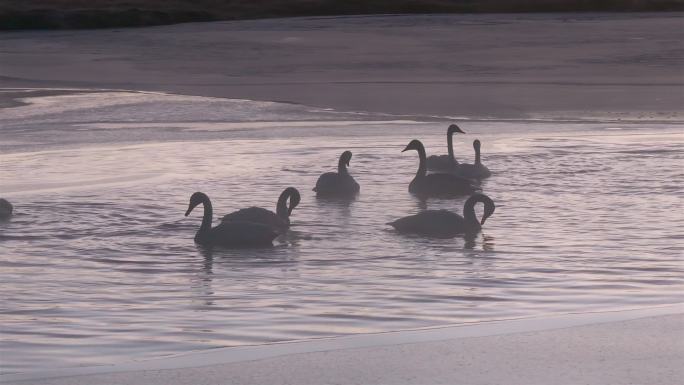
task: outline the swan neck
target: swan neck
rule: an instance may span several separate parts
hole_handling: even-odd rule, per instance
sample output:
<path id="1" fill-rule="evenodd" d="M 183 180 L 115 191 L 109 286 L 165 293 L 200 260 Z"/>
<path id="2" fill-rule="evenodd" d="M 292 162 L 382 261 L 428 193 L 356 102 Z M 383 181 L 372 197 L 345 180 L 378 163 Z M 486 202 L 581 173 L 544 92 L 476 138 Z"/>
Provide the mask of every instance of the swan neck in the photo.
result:
<path id="1" fill-rule="evenodd" d="M 422 146 L 417 149 L 419 156 L 419 167 L 417 172 L 416 177 L 425 177 L 427 173 L 426 158 L 426 153 L 425 149 Z"/>
<path id="2" fill-rule="evenodd" d="M 454 159 L 453 142 L 453 132 L 449 132 L 447 136 L 448 154 L 450 159 Z"/>
<path id="3" fill-rule="evenodd" d="M 289 197 L 289 194 L 282 193 L 277 203 L 276 212 L 277 216 L 283 219 L 287 219 L 289 216 L 289 211 L 287 205 L 287 201 Z"/>
<path id="4" fill-rule="evenodd" d="M 211 229 L 213 213 L 213 208 L 211 202 L 208 198 L 203 199 L 203 205 L 204 211 L 202 223 L 198 232 L 199 233 L 203 234 L 207 232 Z"/>
<path id="5" fill-rule="evenodd" d="M 339 160 L 338 165 L 338 174 L 343 175 L 347 175 L 348 173 L 346 163 L 342 156 Z"/>
<path id="6" fill-rule="evenodd" d="M 477 230 L 481 229 L 481 225 L 476 216 L 474 207 L 477 202 L 478 201 L 471 198 L 466 201 L 464 205 L 464 219 L 466 220 L 468 227 L 472 230 Z"/>
<path id="7" fill-rule="evenodd" d="M 481 148 L 477 147 L 475 149 L 475 164 L 480 164 L 481 162 L 480 149 Z"/>

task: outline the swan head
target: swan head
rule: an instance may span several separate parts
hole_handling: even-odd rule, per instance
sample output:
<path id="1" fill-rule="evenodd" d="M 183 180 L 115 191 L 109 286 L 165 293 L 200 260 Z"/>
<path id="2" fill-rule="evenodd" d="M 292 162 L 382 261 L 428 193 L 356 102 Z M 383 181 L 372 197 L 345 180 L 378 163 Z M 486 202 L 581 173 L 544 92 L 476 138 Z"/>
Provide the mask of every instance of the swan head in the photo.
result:
<path id="1" fill-rule="evenodd" d="M 352 152 L 348 151 L 345 151 L 341 154 L 340 159 L 340 164 L 344 164 L 347 166 L 349 166 L 351 158 L 352 158 Z"/>
<path id="2" fill-rule="evenodd" d="M 460 127 L 455 124 L 451 124 L 448 128 L 447 134 L 450 135 L 451 135 L 454 133 L 461 133 L 465 134 L 465 132 L 460 129 Z"/>
<path id="3" fill-rule="evenodd" d="M 481 146 L 481 142 L 477 139 L 476 138 L 473 142 L 473 147 L 476 151 L 480 151 Z"/>
<path id="4" fill-rule="evenodd" d="M 419 140 L 415 139 L 408 144 L 402 152 L 404 152 L 410 150 L 414 150 L 419 151 L 425 147 L 423 145 Z"/>
<path id="5" fill-rule="evenodd" d="M 207 195 L 201 192 L 194 192 L 191 197 L 188 208 L 184 216 L 188 216 L 196 206 L 208 200 L 208 199 Z"/>

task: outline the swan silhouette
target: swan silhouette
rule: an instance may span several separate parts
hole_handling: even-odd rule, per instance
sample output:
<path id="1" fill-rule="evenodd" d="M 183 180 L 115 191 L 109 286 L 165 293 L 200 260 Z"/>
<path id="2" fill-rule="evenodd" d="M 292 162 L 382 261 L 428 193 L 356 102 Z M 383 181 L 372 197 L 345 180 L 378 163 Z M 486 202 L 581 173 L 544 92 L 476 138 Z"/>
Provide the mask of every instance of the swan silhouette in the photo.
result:
<path id="1" fill-rule="evenodd" d="M 347 170 L 352 154 L 350 151 L 344 151 L 341 155 L 338 162 L 338 172 L 328 172 L 321 175 L 317 180 L 316 185 L 313 189 L 316 193 L 318 197 L 340 197 L 347 198 L 354 197 L 360 190 L 360 186 L 348 172 Z"/>
<path id="2" fill-rule="evenodd" d="M 466 134 L 456 124 L 452 124 L 448 127 L 447 134 L 448 155 L 432 155 L 427 158 L 427 166 L 428 170 L 441 171 L 454 171 L 458 166 L 458 161 L 454 158 L 453 141 L 452 137 L 454 133 L 461 133 Z"/>
<path id="3" fill-rule="evenodd" d="M 276 238 L 278 234 L 267 226 L 262 224 L 249 222 L 224 222 L 215 227 L 211 228 L 212 222 L 213 210 L 211 202 L 208 196 L 201 192 L 195 192 L 191 197 L 185 216 L 188 216 L 196 206 L 203 203 L 204 209 L 204 213 L 202 223 L 194 238 L 196 243 L 207 246 L 246 247 L 272 246 L 272 240 Z"/>
<path id="4" fill-rule="evenodd" d="M 476 139 L 473 143 L 473 145 L 475 152 L 475 160 L 474 164 L 460 164 L 456 170 L 456 174 L 463 177 L 467 178 L 476 179 L 483 179 L 492 175 L 489 169 L 481 163 L 481 159 L 480 154 L 481 145 L 480 141 Z"/>
<path id="5" fill-rule="evenodd" d="M 301 199 L 298 190 L 293 187 L 287 187 L 280 195 L 277 204 L 275 212 L 259 207 L 251 207 L 243 209 L 227 214 L 222 218 L 222 222 L 249 222 L 262 224 L 267 226 L 278 233 L 284 233 L 290 227 L 290 216 L 294 208 L 299 204 Z"/>
<path id="6" fill-rule="evenodd" d="M 465 202 L 463 212 L 463 217 L 455 213 L 445 210 L 426 210 L 414 215 L 404 217 L 388 223 L 400 233 L 411 234 L 441 238 L 450 238 L 460 234 L 475 234 L 481 231 L 481 227 L 490 216 L 494 213 L 495 209 L 494 203 L 487 195 L 477 193 L 473 195 Z M 479 202 L 485 203 L 483 218 L 479 222 L 475 213 L 474 206 Z"/>
<path id="7" fill-rule="evenodd" d="M 0 219 L 6 219 L 12 216 L 13 210 L 13 206 L 10 202 L 3 198 L 0 198 Z"/>
<path id="8" fill-rule="evenodd" d="M 409 192 L 423 197 L 436 196 L 446 196 L 469 195 L 475 193 L 477 189 L 470 180 L 451 174 L 441 173 L 427 174 L 426 167 L 426 155 L 424 146 L 419 140 L 413 139 L 402 152 L 410 150 L 416 150 L 419 155 L 419 166 L 416 175 L 409 185 Z"/>

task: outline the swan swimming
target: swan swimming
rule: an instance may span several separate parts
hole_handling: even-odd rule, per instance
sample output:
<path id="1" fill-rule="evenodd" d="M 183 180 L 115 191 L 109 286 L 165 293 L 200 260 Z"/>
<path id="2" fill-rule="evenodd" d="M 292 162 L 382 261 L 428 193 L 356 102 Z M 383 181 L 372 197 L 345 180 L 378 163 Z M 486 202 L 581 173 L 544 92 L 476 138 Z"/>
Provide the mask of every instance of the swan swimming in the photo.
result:
<path id="1" fill-rule="evenodd" d="M 10 202 L 3 198 L 0 198 L 0 219 L 6 219 L 12 216 L 13 210 L 13 206 Z"/>
<path id="2" fill-rule="evenodd" d="M 195 192 L 191 197 L 185 216 L 188 216 L 196 206 L 203 203 L 204 209 L 204 213 L 202 223 L 194 238 L 195 242 L 199 244 L 208 246 L 245 247 L 272 246 L 272 242 L 278 235 L 275 231 L 263 224 L 247 222 L 224 222 L 215 227 L 211 228 L 212 222 L 213 210 L 211 202 L 208 196 L 201 192 Z"/>
<path id="3" fill-rule="evenodd" d="M 453 133 L 461 133 L 466 134 L 456 124 L 452 124 L 448 127 L 447 134 L 448 155 L 432 155 L 427 158 L 427 166 L 428 170 L 443 171 L 453 171 L 458 167 L 459 163 L 454 157 L 453 144 Z"/>
<path id="4" fill-rule="evenodd" d="M 393 227 L 400 233 L 413 234 L 441 238 L 450 238 L 460 234 L 474 234 L 481 231 L 481 227 L 485 222 L 495 211 L 495 204 L 488 196 L 479 193 L 473 195 L 465 202 L 463 210 L 463 217 L 455 213 L 445 210 L 426 210 L 414 215 L 404 217 L 389 223 L 387 223 Z M 479 202 L 485 203 L 483 218 L 479 222 L 475 213 L 474 206 Z"/>
<path id="5" fill-rule="evenodd" d="M 293 210 L 300 202 L 301 198 L 297 189 L 293 187 L 287 187 L 280 195 L 277 204 L 275 212 L 259 207 L 251 207 L 243 209 L 227 214 L 222 218 L 222 222 L 249 222 L 262 224 L 269 227 L 276 232 L 283 233 L 290 227 L 290 216 Z"/>
<path id="6" fill-rule="evenodd" d="M 424 146 L 419 140 L 413 139 L 402 152 L 410 150 L 416 150 L 419 155 L 419 167 L 416 175 L 409 185 L 409 192 L 417 195 L 426 197 L 433 196 L 445 196 L 468 195 L 475 193 L 477 189 L 470 180 L 451 174 L 441 173 L 427 174 L 426 167 L 426 155 Z"/>
<path id="7" fill-rule="evenodd" d="M 347 198 L 354 197 L 360 190 L 360 186 L 348 172 L 347 167 L 353 154 L 349 151 L 344 151 L 341 155 L 338 162 L 338 172 L 328 172 L 321 175 L 318 179 L 316 185 L 313 189 L 317 194 L 318 197 L 343 197 Z"/>
<path id="8" fill-rule="evenodd" d="M 489 169 L 481 163 L 480 151 L 481 145 L 480 141 L 477 139 L 473 141 L 473 145 L 475 152 L 475 160 L 474 164 L 460 164 L 456 170 L 456 174 L 463 177 L 467 178 L 478 179 L 483 179 L 492 175 Z"/>

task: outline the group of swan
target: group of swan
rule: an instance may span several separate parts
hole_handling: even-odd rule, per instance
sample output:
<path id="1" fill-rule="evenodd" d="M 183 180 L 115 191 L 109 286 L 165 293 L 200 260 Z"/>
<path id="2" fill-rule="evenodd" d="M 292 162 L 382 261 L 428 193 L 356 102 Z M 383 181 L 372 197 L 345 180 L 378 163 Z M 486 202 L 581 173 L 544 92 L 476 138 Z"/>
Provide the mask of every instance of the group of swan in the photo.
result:
<path id="1" fill-rule="evenodd" d="M 448 155 L 427 158 L 424 146 L 419 140 L 412 140 L 403 151 L 416 150 L 419 155 L 419 166 L 416 175 L 409 185 L 409 192 L 421 197 L 449 197 L 471 195 L 464 205 L 463 216 L 446 210 L 425 210 L 415 215 L 409 216 L 387 223 L 401 233 L 438 237 L 451 237 L 461 234 L 471 234 L 479 232 L 486 219 L 494 213 L 495 207 L 494 202 L 488 197 L 480 192 L 473 180 L 482 179 L 492 175 L 480 161 L 480 141 L 475 139 L 474 144 L 476 156 L 474 164 L 459 164 L 453 155 L 452 136 L 454 132 L 465 133 L 455 124 L 450 126 L 447 132 Z M 196 243 L 209 246 L 244 247 L 270 246 L 275 238 L 288 230 L 290 223 L 289 217 L 302 198 L 295 187 L 288 187 L 280 195 L 275 212 L 259 207 L 250 207 L 225 215 L 219 225 L 212 227 L 213 210 L 209 197 L 200 191 L 192 194 L 186 216 L 197 206 L 203 204 L 204 214 L 201 226 L 194 238 Z M 353 154 L 349 151 L 343 151 L 338 162 L 338 171 L 324 173 L 319 177 L 313 190 L 318 197 L 329 197 L 351 199 L 360 191 L 360 187 L 347 170 Z M 478 202 L 484 203 L 485 207 L 482 219 L 478 221 L 474 209 Z M 427 174 L 427 169 L 435 169 L 443 172 Z"/>

